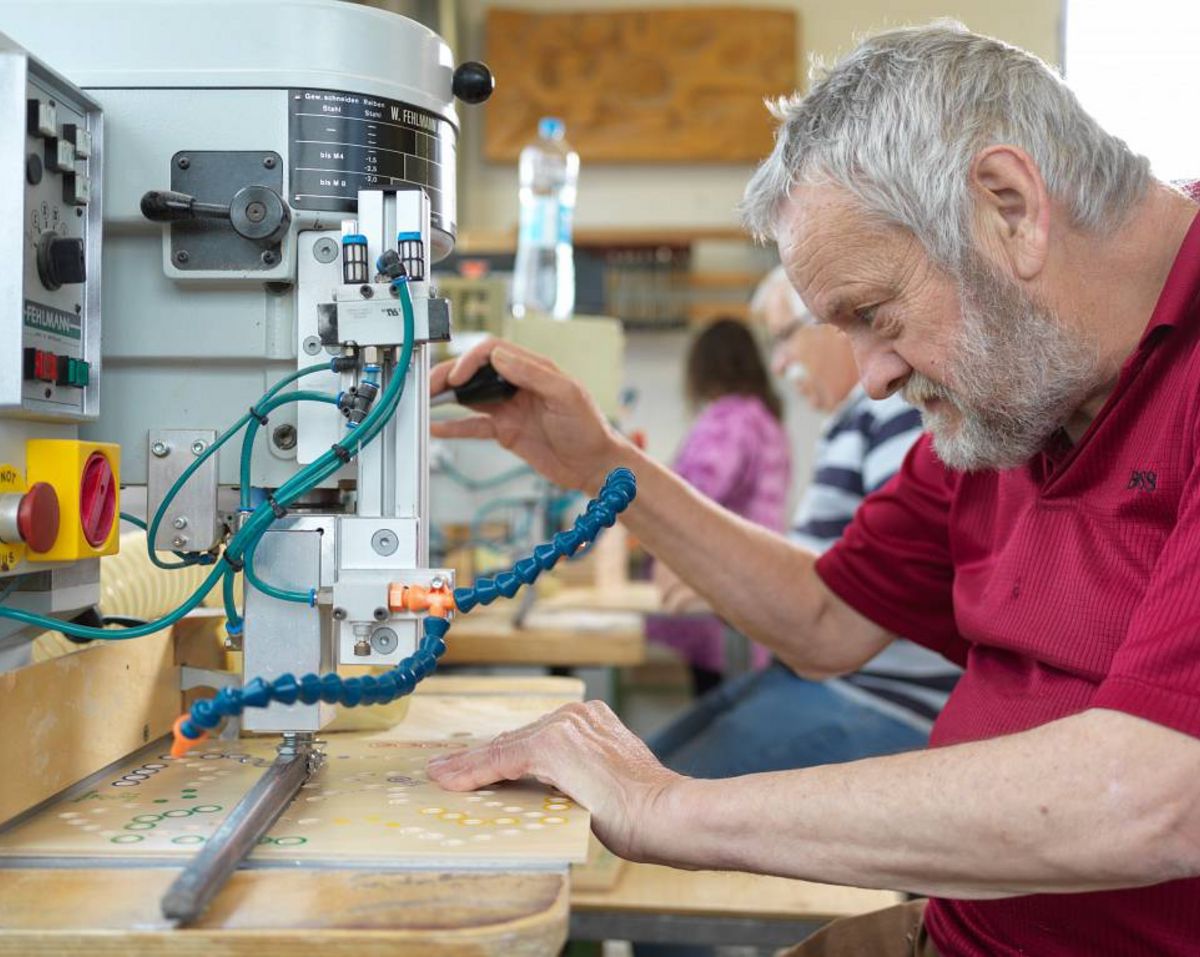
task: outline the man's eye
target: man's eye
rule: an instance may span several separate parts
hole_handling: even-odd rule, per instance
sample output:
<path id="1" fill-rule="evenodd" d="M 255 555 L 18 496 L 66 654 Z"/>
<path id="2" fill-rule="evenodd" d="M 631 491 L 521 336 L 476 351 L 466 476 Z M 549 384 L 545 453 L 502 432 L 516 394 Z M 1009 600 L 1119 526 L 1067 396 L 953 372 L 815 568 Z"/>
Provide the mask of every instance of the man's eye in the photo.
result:
<path id="1" fill-rule="evenodd" d="M 857 319 L 869 326 L 873 324 L 879 308 L 878 304 L 869 306 L 863 307 L 855 310 L 855 315 Z"/>

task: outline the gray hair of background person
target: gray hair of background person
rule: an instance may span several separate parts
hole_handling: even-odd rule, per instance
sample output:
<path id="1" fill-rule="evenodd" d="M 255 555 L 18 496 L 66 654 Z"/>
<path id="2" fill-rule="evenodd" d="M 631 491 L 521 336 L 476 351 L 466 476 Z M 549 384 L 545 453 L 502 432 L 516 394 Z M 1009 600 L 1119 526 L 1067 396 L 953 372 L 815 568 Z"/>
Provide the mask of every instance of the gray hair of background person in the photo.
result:
<path id="1" fill-rule="evenodd" d="M 768 106 L 780 122 L 774 149 L 749 182 L 741 207 L 746 226 L 760 239 L 774 238 L 778 217 L 793 185 L 837 184 L 857 197 L 867 212 L 912 231 L 934 261 L 956 274 L 971 259 L 972 239 L 969 176 L 973 158 L 984 147 L 1003 143 L 1023 148 L 1038 166 L 1051 197 L 1066 206 L 1076 227 L 1094 230 L 1109 229 L 1119 224 L 1150 184 L 1149 162 L 1103 128 L 1087 113 L 1059 76 L 1038 57 L 1002 42 L 968 32 L 960 23 L 941 20 L 931 25 L 887 31 L 867 39 L 834 66 L 816 75 L 810 93 L 782 98 Z"/>
<path id="2" fill-rule="evenodd" d="M 794 317 L 806 323 L 814 322 L 814 317 L 789 279 L 783 266 L 779 265 L 774 268 L 760 281 L 751 298 L 749 309 L 752 317 L 761 318 L 766 312 L 776 288 L 786 290 L 787 301 L 791 307 Z"/>

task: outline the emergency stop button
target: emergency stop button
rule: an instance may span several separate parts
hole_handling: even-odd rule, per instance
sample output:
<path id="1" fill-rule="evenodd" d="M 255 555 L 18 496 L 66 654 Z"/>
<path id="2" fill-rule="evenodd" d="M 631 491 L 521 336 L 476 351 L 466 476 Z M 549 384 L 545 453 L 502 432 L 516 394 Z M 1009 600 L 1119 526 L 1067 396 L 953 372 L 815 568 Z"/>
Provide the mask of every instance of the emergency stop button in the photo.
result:
<path id="1" fill-rule="evenodd" d="M 25 493 L 0 494 L 0 540 L 12 545 L 23 542 L 32 552 L 43 553 L 52 549 L 58 537 L 61 521 L 58 495 L 53 486 L 45 482 L 35 482 Z"/>
<path id="2" fill-rule="evenodd" d="M 53 486 L 44 482 L 35 482 L 21 498 L 17 510 L 17 527 L 21 538 L 31 551 L 39 553 L 50 551 L 57 539 L 60 526 L 60 513 L 58 496 Z"/>

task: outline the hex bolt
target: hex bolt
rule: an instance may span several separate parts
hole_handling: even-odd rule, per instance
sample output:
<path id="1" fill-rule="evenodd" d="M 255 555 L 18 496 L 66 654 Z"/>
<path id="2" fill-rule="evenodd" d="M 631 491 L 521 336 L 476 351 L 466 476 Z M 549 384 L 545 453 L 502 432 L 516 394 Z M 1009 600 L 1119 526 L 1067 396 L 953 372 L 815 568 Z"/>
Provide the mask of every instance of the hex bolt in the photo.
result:
<path id="1" fill-rule="evenodd" d="M 169 454 L 170 450 L 166 443 L 162 441 L 155 441 L 151 447 L 151 451 L 154 456 L 161 458 L 165 457 Z"/>
<path id="2" fill-rule="evenodd" d="M 333 620 L 341 621 L 346 620 L 348 616 L 347 610 L 342 607 L 334 607 L 331 612 Z"/>
<path id="3" fill-rule="evenodd" d="M 273 444 L 279 449 L 285 451 L 294 449 L 297 443 L 297 430 L 292 424 L 282 424 L 274 429 L 272 437 Z"/>
<path id="4" fill-rule="evenodd" d="M 191 451 L 196 456 L 202 455 L 208 447 L 206 442 L 202 440 L 196 440 L 191 445 Z"/>
<path id="5" fill-rule="evenodd" d="M 180 156 L 177 160 L 177 165 L 179 169 L 185 170 L 190 167 L 190 159 L 186 156 Z"/>
<path id="6" fill-rule="evenodd" d="M 182 548 L 188 544 L 188 537 L 181 535 L 175 535 L 172 540 L 172 546 L 177 549 Z"/>
<path id="7" fill-rule="evenodd" d="M 374 609 L 373 616 L 376 621 L 381 622 L 388 620 L 390 616 L 390 612 L 388 608 L 380 606 Z"/>
<path id="8" fill-rule="evenodd" d="M 176 517 L 172 523 L 174 528 L 181 530 L 187 527 L 188 521 L 185 516 Z"/>
<path id="9" fill-rule="evenodd" d="M 303 342 L 302 348 L 305 353 L 309 355 L 317 355 L 321 350 L 321 343 L 318 337 L 314 336 L 308 336 Z"/>

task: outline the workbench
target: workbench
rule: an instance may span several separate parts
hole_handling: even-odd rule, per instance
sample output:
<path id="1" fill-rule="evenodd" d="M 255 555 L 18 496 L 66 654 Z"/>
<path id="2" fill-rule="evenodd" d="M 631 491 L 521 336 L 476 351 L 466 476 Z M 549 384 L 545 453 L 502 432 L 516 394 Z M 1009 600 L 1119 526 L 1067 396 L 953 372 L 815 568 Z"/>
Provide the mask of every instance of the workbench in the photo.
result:
<path id="1" fill-rule="evenodd" d="M 631 611 L 601 610 L 565 605 L 544 608 L 540 600 L 519 627 L 515 622 L 512 605 L 478 609 L 456 620 L 449 638 L 443 664 L 522 665 L 556 667 L 617 667 L 641 664 L 645 655 L 645 635 L 641 616 Z"/>

